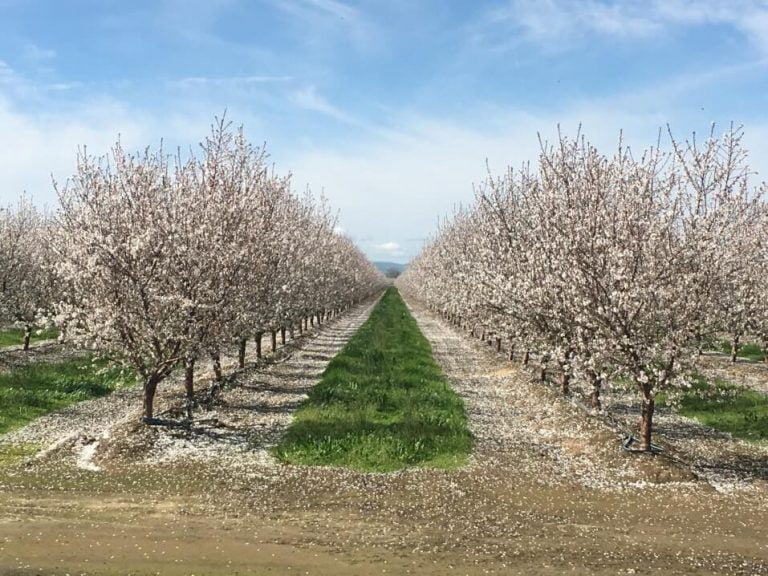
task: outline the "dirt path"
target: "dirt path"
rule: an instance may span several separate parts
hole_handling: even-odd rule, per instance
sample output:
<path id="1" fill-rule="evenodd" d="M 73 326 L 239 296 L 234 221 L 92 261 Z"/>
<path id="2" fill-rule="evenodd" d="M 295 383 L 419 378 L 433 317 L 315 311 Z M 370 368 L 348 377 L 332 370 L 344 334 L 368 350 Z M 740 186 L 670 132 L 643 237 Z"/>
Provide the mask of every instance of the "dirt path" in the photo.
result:
<path id="1" fill-rule="evenodd" d="M 413 469 L 393 474 L 361 474 L 334 468 L 306 468 L 276 465 L 265 450 L 282 433 L 294 407 L 330 357 L 366 315 L 342 321 L 285 362 L 262 371 L 243 372 L 201 429 L 182 434 L 154 429 L 144 435 L 118 427 L 92 458 L 101 470 L 85 470 L 54 454 L 26 470 L 0 471 L 0 574 L 235 574 L 566 574 L 768 574 L 768 496 L 759 480 L 723 494 L 682 467 L 662 459 L 631 457 L 617 448 L 618 436 L 597 418 L 591 419 L 481 346 L 415 306 L 411 308 L 452 384 L 465 400 L 477 450 L 467 468 L 449 471 Z"/>

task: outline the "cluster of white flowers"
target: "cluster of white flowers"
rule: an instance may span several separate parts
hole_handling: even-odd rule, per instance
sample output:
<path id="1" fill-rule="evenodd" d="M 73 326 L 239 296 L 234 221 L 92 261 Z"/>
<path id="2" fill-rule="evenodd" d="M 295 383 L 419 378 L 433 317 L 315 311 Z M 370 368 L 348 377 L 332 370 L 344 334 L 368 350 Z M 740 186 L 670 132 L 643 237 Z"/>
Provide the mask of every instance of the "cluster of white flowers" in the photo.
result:
<path id="1" fill-rule="evenodd" d="M 595 408 L 600 406 L 600 387 L 606 377 L 622 376 L 634 382 L 642 397 L 641 438 L 646 449 L 650 446 L 655 390 L 676 385 L 705 340 L 725 330 L 737 338 L 746 332 L 768 335 L 768 214 L 762 189 L 749 189 L 745 150 L 741 146 L 741 130 L 732 128 L 719 139 L 712 132 L 702 144 L 693 139 L 682 144 L 672 137 L 669 152 L 653 147 L 637 158 L 620 142 L 615 155 L 605 156 L 579 135 L 573 140 L 561 136 L 555 147 L 543 144 L 537 171 L 529 166 L 489 179 L 477 189 L 474 206 L 456 212 L 398 281 L 403 289 L 471 332 L 509 343 L 511 357 L 517 347 L 525 363 L 535 354 L 543 372 L 548 364 L 559 373 L 562 390 L 567 393 L 572 376 L 583 377 L 591 383 Z"/>
<path id="2" fill-rule="evenodd" d="M 157 385 L 180 365 L 185 365 L 187 393 L 191 397 L 195 361 L 209 357 L 217 377 L 221 377 L 220 355 L 222 348 L 239 340 L 241 365 L 248 336 L 271 333 L 273 345 L 278 331 L 301 329 L 310 317 L 319 320 L 357 302 L 379 288 L 383 278 L 349 239 L 334 233 L 335 220 L 324 202 L 291 191 L 289 178 L 272 174 L 263 150 L 248 143 L 241 130 L 235 132 L 223 121 L 217 121 L 201 148 L 200 158 L 169 158 L 162 150 L 130 156 L 118 143 L 109 158 L 96 159 L 80 154 L 76 175 L 59 191 L 60 207 L 56 217 L 52 245 L 60 293 L 56 319 L 66 340 L 101 351 L 135 369 L 144 382 L 144 418 L 153 417 L 153 400 Z"/>
<path id="3" fill-rule="evenodd" d="M 0 324 L 20 326 L 24 332 L 24 350 L 28 349 L 31 336 L 35 330 L 49 327 L 51 307 L 55 286 L 51 264 L 50 237 L 50 223 L 46 216 L 35 208 L 28 198 L 23 196 L 16 205 L 0 208 Z"/>

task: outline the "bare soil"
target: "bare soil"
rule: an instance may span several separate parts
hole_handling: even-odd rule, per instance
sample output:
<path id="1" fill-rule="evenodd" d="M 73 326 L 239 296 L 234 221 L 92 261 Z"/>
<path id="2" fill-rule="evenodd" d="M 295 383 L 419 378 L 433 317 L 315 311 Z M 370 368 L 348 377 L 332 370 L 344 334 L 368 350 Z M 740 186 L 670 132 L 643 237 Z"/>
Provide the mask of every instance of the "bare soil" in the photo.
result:
<path id="1" fill-rule="evenodd" d="M 691 423 L 684 434 L 668 435 L 680 423 L 673 414 L 661 416 L 660 440 L 668 450 L 662 455 L 627 454 L 620 447 L 621 434 L 634 420 L 632 401 L 621 392 L 606 396 L 607 411 L 591 415 L 573 398 L 567 401 L 523 370 L 412 303 L 412 310 L 449 379 L 465 401 L 476 446 L 469 466 L 458 470 L 411 469 L 394 474 L 362 474 L 340 469 L 285 466 L 275 462 L 268 451 L 290 421 L 289 417 L 328 362 L 366 317 L 371 307 L 361 307 L 330 324 L 296 348 L 282 363 L 237 372 L 217 403 L 198 415 L 201 421 L 189 430 L 137 426 L 130 410 L 98 415 L 111 409 L 100 399 L 68 415 L 69 427 L 38 422 L 2 440 L 7 444 L 34 444 L 48 451 L 19 465 L 0 467 L 0 574 L 534 574 L 768 574 L 768 487 L 762 471 L 768 461 L 768 450 L 723 438 Z M 165 386 L 169 411 L 178 398 L 176 386 Z M 719 462 L 737 463 L 723 471 Z"/>

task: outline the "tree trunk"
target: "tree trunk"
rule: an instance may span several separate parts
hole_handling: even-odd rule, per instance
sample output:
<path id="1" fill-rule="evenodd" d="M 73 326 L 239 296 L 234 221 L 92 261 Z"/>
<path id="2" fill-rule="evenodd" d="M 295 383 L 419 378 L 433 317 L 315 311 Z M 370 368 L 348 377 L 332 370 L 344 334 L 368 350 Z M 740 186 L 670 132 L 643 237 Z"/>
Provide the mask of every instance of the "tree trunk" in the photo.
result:
<path id="1" fill-rule="evenodd" d="M 600 395 L 602 386 L 602 378 L 596 373 L 591 373 L 592 381 L 592 392 L 590 397 L 591 403 L 592 408 L 596 410 L 601 410 L 602 406 L 601 405 Z"/>
<path id="2" fill-rule="evenodd" d="M 271 330 L 271 349 L 272 353 L 275 353 L 277 349 L 277 344 L 276 335 L 277 333 L 275 329 Z"/>
<path id="3" fill-rule="evenodd" d="M 567 370 L 562 370 L 560 378 L 560 387 L 562 395 L 568 395 L 570 392 L 570 385 L 571 375 Z"/>
<path id="4" fill-rule="evenodd" d="M 308 323 L 309 321 L 307 317 L 305 315 L 304 320 L 304 330 L 308 330 L 309 329 L 309 325 Z"/>
<path id="5" fill-rule="evenodd" d="M 295 324 L 291 323 L 288 329 L 288 335 L 290 339 L 290 340 L 294 340 L 295 335 L 294 332 L 294 325 Z"/>
<path id="6" fill-rule="evenodd" d="M 187 420 L 191 420 L 193 417 L 194 385 L 194 372 L 195 358 L 191 355 L 188 354 L 185 358 L 185 381 L 184 379 L 185 393 L 186 414 Z"/>
<path id="7" fill-rule="evenodd" d="M 286 329 L 285 327 L 281 327 L 280 329 L 281 339 L 281 345 L 284 346 L 286 345 Z"/>
<path id="8" fill-rule="evenodd" d="M 241 369 L 245 367 L 245 361 L 247 342 L 246 338 L 240 338 L 239 342 L 238 357 L 238 365 Z"/>
<path id="9" fill-rule="evenodd" d="M 546 365 L 542 364 L 540 368 L 540 372 L 539 377 L 540 381 L 545 382 L 546 380 Z"/>
<path id="10" fill-rule="evenodd" d="M 511 337 L 510 340 L 510 344 L 508 358 L 509 361 L 513 361 L 514 359 L 515 346 L 514 341 Z"/>
<path id="11" fill-rule="evenodd" d="M 522 360 L 523 366 L 528 366 L 530 359 L 530 351 L 528 350 L 527 349 L 524 353 L 523 362 Z"/>
<path id="12" fill-rule="evenodd" d="M 28 352 L 32 333 L 32 326 L 27 324 L 24 328 L 23 350 Z"/>
<path id="13" fill-rule="evenodd" d="M 643 399 L 641 413 L 640 434 L 641 448 L 646 451 L 651 451 L 651 446 L 652 426 L 654 410 L 654 399 L 651 395 L 651 389 L 644 385 L 643 390 Z"/>
<path id="14" fill-rule="evenodd" d="M 303 321 L 300 317 L 298 324 L 298 332 L 300 336 L 303 334 Z"/>
<path id="15" fill-rule="evenodd" d="M 497 337 L 496 340 L 496 352 L 500 353 L 501 351 L 501 345 L 502 339 L 499 337 Z"/>
<path id="16" fill-rule="evenodd" d="M 220 383 L 223 379 L 220 357 L 220 353 L 217 351 L 215 352 L 211 352 L 212 367 L 214 371 L 215 382 Z"/>
<path id="17" fill-rule="evenodd" d="M 317 325 L 320 326 L 322 325 L 322 317 L 321 313 L 318 312 L 317 315 Z"/>
<path id="18" fill-rule="evenodd" d="M 263 332 L 257 332 L 255 336 L 256 352 L 257 359 L 261 359 L 262 357 L 262 344 Z"/>
<path id="19" fill-rule="evenodd" d="M 315 319 L 314 315 L 310 315 L 310 324 L 313 328 L 315 324 Z"/>
<path id="20" fill-rule="evenodd" d="M 153 409 L 154 399 L 157 387 L 158 381 L 155 377 L 151 377 L 144 382 L 143 393 L 144 420 L 150 420 L 153 418 Z"/>
<path id="21" fill-rule="evenodd" d="M 483 330 L 481 334 L 481 341 L 485 341 L 486 337 L 485 330 Z"/>
<path id="22" fill-rule="evenodd" d="M 703 344 L 704 340 L 703 335 L 702 335 L 700 330 L 697 330 L 695 336 L 695 340 L 697 344 L 697 353 L 698 357 L 703 355 Z"/>
<path id="23" fill-rule="evenodd" d="M 731 362 L 736 364 L 738 352 L 740 345 L 740 334 L 735 334 L 732 340 L 731 351 Z"/>

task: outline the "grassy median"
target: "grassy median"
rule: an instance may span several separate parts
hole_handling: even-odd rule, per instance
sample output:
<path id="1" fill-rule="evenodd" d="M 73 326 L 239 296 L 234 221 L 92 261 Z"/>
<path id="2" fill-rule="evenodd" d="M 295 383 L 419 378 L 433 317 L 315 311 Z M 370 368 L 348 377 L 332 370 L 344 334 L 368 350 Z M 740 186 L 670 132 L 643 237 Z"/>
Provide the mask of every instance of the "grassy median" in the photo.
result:
<path id="1" fill-rule="evenodd" d="M 273 451 L 282 462 L 297 464 L 345 466 L 360 471 L 390 471 L 412 466 L 448 468 L 464 465 L 471 451 L 472 442 L 462 401 L 451 388 L 441 370 L 433 360 L 429 343 L 423 336 L 396 289 L 389 288 L 369 318 L 328 366 L 320 382 L 311 392 L 308 399 L 298 411 L 282 442 Z"/>

